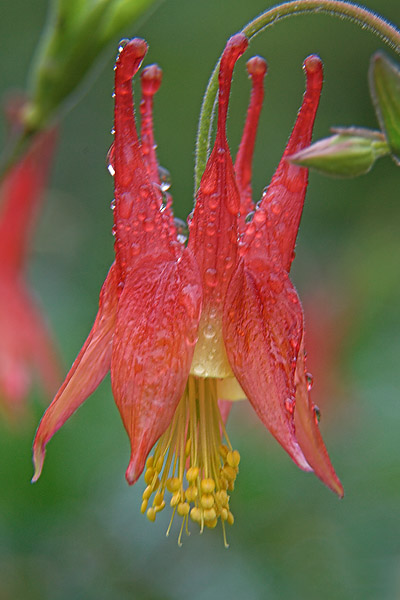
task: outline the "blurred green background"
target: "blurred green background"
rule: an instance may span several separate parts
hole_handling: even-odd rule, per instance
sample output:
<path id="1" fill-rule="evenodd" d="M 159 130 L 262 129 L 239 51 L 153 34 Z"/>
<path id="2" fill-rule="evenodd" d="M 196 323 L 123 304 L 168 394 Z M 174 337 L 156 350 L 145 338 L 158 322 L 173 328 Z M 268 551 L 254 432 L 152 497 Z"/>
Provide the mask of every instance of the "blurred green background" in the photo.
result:
<path id="1" fill-rule="evenodd" d="M 0 422 L 0 600 L 88 600 L 131 599 L 146 600 L 199 600 L 216 598 L 286 600 L 391 600 L 400 599 L 400 405 L 399 401 L 400 315 L 399 169 L 385 158 L 365 177 L 344 182 L 312 174 L 293 267 L 293 278 L 304 301 L 309 335 L 309 367 L 315 376 L 314 399 L 322 410 L 321 428 L 333 462 L 346 490 L 341 502 L 314 477 L 297 469 L 243 402 L 234 406 L 229 423 L 230 438 L 243 459 L 231 505 L 237 522 L 229 531 L 230 550 L 224 550 L 220 528 L 198 536 L 194 526 L 182 549 L 176 545 L 177 522 L 166 539 L 167 513 L 153 525 L 139 513 L 143 482 L 129 489 L 123 475 L 129 456 L 128 441 L 112 398 L 108 378 L 50 444 L 41 481 L 31 486 L 31 445 L 35 429 L 47 401 L 37 388 L 32 395 L 32 413 L 18 430 Z M 34 240 L 28 276 L 55 334 L 65 369 L 69 367 L 87 335 L 97 309 L 98 293 L 113 256 L 111 201 L 114 193 L 104 157 L 111 142 L 113 67 L 117 43 L 103 54 L 95 81 L 63 121 L 60 143 L 43 213 Z M 265 106 L 260 127 L 254 167 L 254 196 L 257 200 L 274 171 L 294 121 L 304 88 L 301 63 L 308 54 L 318 52 L 325 62 L 325 85 L 313 139 L 324 137 L 332 125 L 377 127 L 367 85 L 367 70 L 371 54 L 383 46 L 377 38 L 349 23 L 322 15 L 298 17 L 278 24 L 254 40 L 250 51 L 265 56 L 269 64 Z M 228 37 L 271 3 L 260 0 L 164 0 L 149 17 L 123 31 L 123 37 L 144 36 L 151 46 L 145 63 L 158 62 L 164 71 L 164 82 L 156 100 L 156 128 L 160 161 L 171 173 L 176 215 L 184 219 L 192 206 L 194 145 L 200 103 L 209 75 Z M 47 0 L 1 1 L 1 91 L 25 88 L 30 62 L 46 17 Z M 228 135 L 234 152 L 238 146 L 249 90 L 242 58 L 235 71 Z M 368 6 L 400 25 L 399 0 L 369 0 Z"/>

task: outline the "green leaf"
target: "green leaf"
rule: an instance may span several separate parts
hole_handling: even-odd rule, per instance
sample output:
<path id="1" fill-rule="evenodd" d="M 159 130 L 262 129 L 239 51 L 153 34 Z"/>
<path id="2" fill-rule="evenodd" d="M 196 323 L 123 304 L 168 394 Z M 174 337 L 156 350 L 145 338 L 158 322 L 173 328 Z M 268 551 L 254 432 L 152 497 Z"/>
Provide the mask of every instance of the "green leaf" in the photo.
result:
<path id="1" fill-rule="evenodd" d="M 369 72 L 370 91 L 380 125 L 385 135 L 395 161 L 400 165 L 400 70 L 398 65 L 392 61 L 382 52 L 378 52 L 372 56 Z"/>

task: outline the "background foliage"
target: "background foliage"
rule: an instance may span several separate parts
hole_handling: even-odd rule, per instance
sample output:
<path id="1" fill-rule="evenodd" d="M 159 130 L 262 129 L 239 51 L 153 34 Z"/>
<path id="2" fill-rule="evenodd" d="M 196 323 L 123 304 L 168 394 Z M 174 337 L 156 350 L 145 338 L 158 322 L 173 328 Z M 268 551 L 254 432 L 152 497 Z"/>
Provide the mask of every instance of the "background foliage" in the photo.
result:
<path id="1" fill-rule="evenodd" d="M 310 335 L 309 364 L 315 376 L 314 397 L 322 410 L 322 430 L 347 496 L 340 503 L 314 476 L 301 473 L 261 426 L 245 403 L 234 407 L 230 422 L 230 438 L 242 454 L 241 470 L 231 505 L 237 521 L 229 532 L 230 550 L 225 551 L 219 528 L 200 537 L 195 531 L 178 549 L 174 530 L 166 540 L 167 514 L 151 525 L 139 512 L 142 483 L 130 489 L 123 481 L 129 447 L 107 380 L 51 443 L 41 481 L 31 487 L 30 443 L 46 401 L 37 389 L 32 398 L 32 414 L 18 431 L 0 422 L 0 599 L 67 600 L 151 599 L 200 600 L 221 597 L 278 600 L 391 600 L 400 597 L 400 518 L 399 405 L 400 303 L 399 171 L 389 159 L 384 159 L 369 174 L 357 180 L 339 181 L 312 174 L 294 265 L 294 279 L 304 301 Z M 116 42 L 104 53 L 99 77 L 63 122 L 61 140 L 44 212 L 33 245 L 29 277 L 56 335 L 65 368 L 70 365 L 87 334 L 96 311 L 99 289 L 113 256 L 111 199 L 113 182 L 106 169 L 105 156 L 111 142 L 113 70 Z M 276 25 L 253 42 L 251 51 L 265 56 L 269 64 L 266 99 L 256 151 L 254 190 L 256 200 L 272 175 L 290 131 L 303 91 L 302 61 L 309 53 L 318 52 L 325 62 L 325 83 L 314 139 L 325 137 L 331 125 L 377 126 L 368 91 L 367 72 L 370 57 L 381 45 L 377 39 L 351 24 L 321 15 L 296 18 Z M 164 82 L 156 100 L 156 125 L 160 163 L 171 171 L 176 214 L 183 219 L 192 208 L 194 142 L 201 100 L 208 77 L 228 37 L 271 3 L 263 1 L 166 0 L 141 25 L 127 26 L 123 37 L 146 37 L 151 47 L 146 63 L 158 62 L 164 70 Z M 1 91 L 25 86 L 28 68 L 45 20 L 47 0 L 2 2 L 0 23 L 1 55 Z M 249 93 L 243 59 L 236 69 L 229 123 L 231 148 L 237 148 Z M 369 0 L 368 6 L 400 25 L 398 0 Z"/>

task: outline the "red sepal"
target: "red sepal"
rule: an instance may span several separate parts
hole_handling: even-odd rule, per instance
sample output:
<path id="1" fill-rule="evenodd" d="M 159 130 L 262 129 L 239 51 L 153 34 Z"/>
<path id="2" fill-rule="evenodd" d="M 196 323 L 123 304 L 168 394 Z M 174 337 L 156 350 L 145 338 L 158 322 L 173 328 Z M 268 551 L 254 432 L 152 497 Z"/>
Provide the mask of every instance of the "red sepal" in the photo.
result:
<path id="1" fill-rule="evenodd" d="M 99 309 L 93 326 L 85 343 L 74 362 L 64 382 L 53 401 L 44 414 L 37 430 L 33 446 L 33 457 L 35 472 L 32 482 L 36 481 L 40 476 L 43 464 L 45 452 L 45 446 L 55 433 L 79 407 L 97 387 L 110 369 L 113 337 L 118 303 L 118 281 L 116 275 L 115 263 L 113 263 L 101 290 L 99 302 Z"/>
<path id="2" fill-rule="evenodd" d="M 304 342 L 304 337 L 300 346 L 295 377 L 296 389 L 295 423 L 296 433 L 296 437 L 303 452 L 308 462 L 317 476 L 332 490 L 341 498 L 345 494 L 342 485 L 335 472 L 330 460 L 319 429 L 317 414 L 316 409 L 312 401 L 308 388 L 305 363 Z"/>
<path id="3" fill-rule="evenodd" d="M 127 481 L 133 485 L 143 470 L 146 458 L 151 448 L 170 423 L 185 387 L 191 364 L 200 316 L 202 295 L 198 267 L 191 253 L 187 248 L 179 261 L 170 261 L 167 256 L 153 254 L 142 258 L 140 262 L 127 278 L 120 298 L 113 350 L 111 372 L 113 394 L 131 443 L 131 458 L 126 474 Z"/>
<path id="4" fill-rule="evenodd" d="M 303 318 L 301 306 L 296 292 L 284 270 L 279 273 L 272 272 L 269 264 L 266 260 L 250 266 L 241 261 L 231 280 L 227 294 L 223 319 L 225 347 L 234 374 L 261 421 L 289 454 L 299 467 L 305 470 L 311 470 L 299 446 L 295 433 L 294 421 L 295 393 L 294 373 L 303 327 Z"/>

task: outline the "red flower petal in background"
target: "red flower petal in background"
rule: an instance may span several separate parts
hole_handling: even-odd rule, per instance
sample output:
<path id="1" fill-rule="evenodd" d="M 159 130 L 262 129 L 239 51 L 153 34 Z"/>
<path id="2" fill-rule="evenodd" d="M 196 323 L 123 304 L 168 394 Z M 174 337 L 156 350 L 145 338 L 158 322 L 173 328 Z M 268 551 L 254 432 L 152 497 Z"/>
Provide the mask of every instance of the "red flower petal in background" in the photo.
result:
<path id="1" fill-rule="evenodd" d="M 52 129 L 37 136 L 23 157 L 6 175 L 0 185 L 0 402 L 9 414 L 18 414 L 23 410 L 35 372 L 39 375 L 49 395 L 53 393 L 60 381 L 60 370 L 57 357 L 46 325 L 24 282 L 24 271 L 32 230 L 45 191 L 56 139 L 56 131 Z M 16 121 L 19 117 L 21 107 L 18 101 L 18 108 L 8 112 Z"/>

